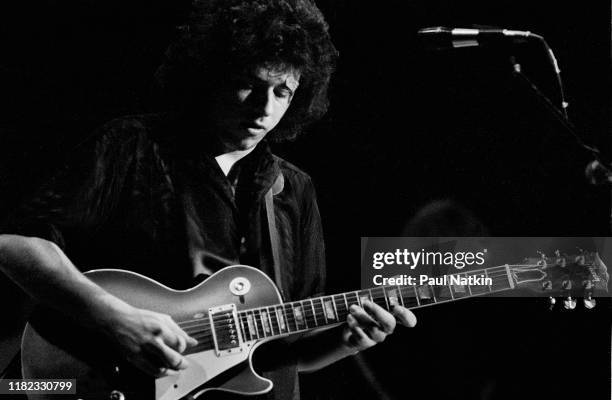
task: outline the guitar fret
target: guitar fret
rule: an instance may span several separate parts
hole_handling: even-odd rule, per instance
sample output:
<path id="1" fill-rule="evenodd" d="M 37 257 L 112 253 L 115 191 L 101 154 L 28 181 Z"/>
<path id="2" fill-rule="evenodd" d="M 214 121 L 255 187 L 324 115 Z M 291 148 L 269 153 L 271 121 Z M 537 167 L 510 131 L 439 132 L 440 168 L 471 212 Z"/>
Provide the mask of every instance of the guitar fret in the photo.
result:
<path id="1" fill-rule="evenodd" d="M 496 271 L 494 276 L 491 276 L 491 277 L 493 281 L 493 290 L 495 291 L 499 291 L 511 289 L 513 288 L 510 286 L 508 281 L 505 266 L 503 270 L 504 271 Z"/>
<path id="2" fill-rule="evenodd" d="M 270 330 L 272 333 L 272 335 L 276 335 L 279 334 L 274 331 L 279 332 L 278 327 L 278 321 L 276 321 L 276 330 L 274 324 L 275 319 L 275 315 L 274 308 L 272 307 L 267 307 L 266 311 L 268 314 L 268 320 L 270 320 Z"/>
<path id="3" fill-rule="evenodd" d="M 336 306 L 338 320 L 339 322 L 345 320 L 345 319 L 348 314 L 348 309 L 345 302 L 344 296 L 340 294 L 341 295 L 337 295 L 333 296 L 333 300 Z"/>
<path id="4" fill-rule="evenodd" d="M 402 307 L 405 307 L 403 299 L 403 296 L 401 294 L 401 287 L 398 285 L 397 284 L 398 296 Z"/>
<path id="5" fill-rule="evenodd" d="M 370 291 L 371 295 L 372 293 L 372 302 L 378 305 L 383 308 L 383 309 L 387 307 L 386 303 L 386 299 L 384 293 L 384 288 L 382 287 L 378 287 L 373 289 L 374 290 L 373 292 L 371 288 Z M 383 297 L 382 301 L 380 298 L 376 293 L 382 291 Z"/>
<path id="6" fill-rule="evenodd" d="M 387 310 L 391 310 L 389 299 L 388 299 L 386 290 L 384 286 L 382 287 L 383 295 L 383 296 L 385 300 L 386 308 Z"/>
<path id="7" fill-rule="evenodd" d="M 244 342 L 251 340 L 250 335 L 247 339 L 247 332 L 244 327 L 244 317 L 243 313 L 238 313 L 239 323 L 240 321 L 241 333 Z"/>
<path id="8" fill-rule="evenodd" d="M 295 317 L 296 326 L 298 330 L 302 330 L 304 328 L 301 326 L 305 326 L 304 317 L 304 316 L 301 304 L 297 301 L 298 306 L 292 306 L 294 319 Z M 295 304 L 297 303 L 293 303 L 291 304 Z"/>
<path id="9" fill-rule="evenodd" d="M 487 290 L 488 289 L 480 285 L 474 284 L 476 285 L 467 285 L 470 286 L 470 290 L 473 295 L 478 295 L 487 294 L 491 292 Z M 478 277 L 482 276 L 481 270 L 476 270 L 478 271 L 471 271 L 466 273 L 466 277 L 473 276 Z"/>
<path id="10" fill-rule="evenodd" d="M 421 305 L 418 292 L 416 286 L 412 286 L 413 289 L 415 294 L 415 298 L 417 302 L 418 307 L 419 306 Z"/>
<path id="11" fill-rule="evenodd" d="M 270 332 L 270 328 L 268 324 L 267 317 L 267 312 L 260 309 L 259 310 L 259 315 L 263 330 L 264 336 L 267 337 Z"/>
<path id="12" fill-rule="evenodd" d="M 324 302 L 322 296 L 321 298 L 320 296 L 319 301 L 321 304 L 321 310 L 325 320 L 325 324 L 329 324 L 329 322 L 325 311 L 325 307 Z"/>
<path id="13" fill-rule="evenodd" d="M 279 326 L 278 324 L 279 332 L 282 333 L 286 333 L 287 331 L 287 327 L 286 320 L 283 314 L 283 310 L 282 306 L 279 306 L 275 307 L 275 313 Z"/>
<path id="14" fill-rule="evenodd" d="M 349 307 L 352 305 L 359 305 L 359 297 L 357 292 L 349 292 L 346 298 L 348 307 L 347 310 L 351 308 Z M 350 300 L 351 295 L 352 296 L 354 297 L 354 300 Z"/>
<path id="15" fill-rule="evenodd" d="M 419 305 L 413 295 L 414 291 L 412 290 L 412 286 L 403 286 L 401 287 L 400 288 L 400 296 L 403 306 L 407 308 L 413 308 Z"/>
<path id="16" fill-rule="evenodd" d="M 319 325 L 317 319 L 316 310 L 315 312 L 314 304 L 312 299 L 309 299 L 311 307 L 313 313 L 313 317 L 315 324 L 315 326 L 317 326 Z"/>
<path id="17" fill-rule="evenodd" d="M 337 314 L 335 309 L 335 305 L 333 304 L 333 300 L 331 297 L 327 297 L 324 301 L 324 310 L 328 323 L 331 323 L 328 321 L 332 320 L 333 322 L 337 321 Z"/>
<path id="18" fill-rule="evenodd" d="M 396 306 L 409 307 L 405 305 L 402 293 L 402 287 L 398 286 L 393 286 L 391 292 L 391 294 L 389 298 L 390 304 L 392 307 Z"/>
<path id="19" fill-rule="evenodd" d="M 275 317 L 274 307 L 267 307 L 267 313 L 270 324 L 272 335 L 274 335 L 274 321 L 273 317 Z M 276 330 L 279 334 L 280 332 L 278 328 L 278 320 L 276 323 Z"/>
<path id="20" fill-rule="evenodd" d="M 336 322 L 338 319 L 339 321 L 339 318 L 337 308 L 335 303 L 334 298 L 335 297 L 331 296 L 331 301 L 335 315 Z"/>
<path id="21" fill-rule="evenodd" d="M 257 332 L 258 338 L 260 338 L 265 337 L 263 329 L 260 324 L 260 316 L 259 318 L 256 312 L 258 310 L 253 311 L 253 321 Z"/>
<path id="22" fill-rule="evenodd" d="M 313 326 L 312 322 L 311 320 L 309 325 L 309 320 L 310 320 L 315 316 L 311 316 L 310 313 L 310 309 L 308 306 L 304 306 L 304 301 L 301 301 L 300 304 L 302 311 L 304 315 L 305 324 L 307 329 Z"/>
<path id="23" fill-rule="evenodd" d="M 319 309 L 319 304 L 320 306 L 321 302 L 320 298 L 316 298 L 311 301 L 315 314 L 315 318 L 317 322 L 317 326 L 322 325 L 326 325 L 327 321 L 324 314 L 323 309 Z"/>
<path id="24" fill-rule="evenodd" d="M 484 269 L 484 270 L 486 281 L 487 282 L 489 281 L 489 277 L 488 273 L 486 269 Z M 490 284 L 487 283 L 488 289 L 489 287 L 489 292 L 492 293 L 493 291 Z"/>
<path id="25" fill-rule="evenodd" d="M 364 290 L 359 292 L 359 296 L 360 306 L 363 307 L 363 303 L 365 299 L 365 301 L 370 301 L 371 299 L 371 291 L 369 288 L 368 290 Z"/>
<path id="26" fill-rule="evenodd" d="M 394 288 L 396 287 L 384 287 L 384 292 L 387 300 L 388 308 L 389 311 L 392 311 L 395 306 L 400 304 L 399 303 L 397 296 L 397 289 Z"/>
<path id="27" fill-rule="evenodd" d="M 435 298 L 435 294 L 433 293 L 433 289 L 430 285 L 426 284 L 419 286 L 416 288 L 417 294 L 417 300 L 421 301 L 420 302 L 420 305 L 428 305 L 436 302 Z"/>
<path id="28" fill-rule="evenodd" d="M 291 303 L 285 303 L 283 306 L 288 327 L 290 332 L 291 332 L 291 318 L 289 317 L 293 317 Z M 295 321 L 295 318 L 293 318 L 293 325 L 295 326 L 295 330 L 293 331 L 298 331 L 299 329 Z M 289 308 L 289 310 L 286 309 Z"/>
<path id="29" fill-rule="evenodd" d="M 245 322 L 249 337 L 249 340 L 254 340 L 253 330 L 252 328 L 252 324 L 249 324 L 249 314 L 248 310 L 244 312 Z"/>
<path id="30" fill-rule="evenodd" d="M 508 264 L 506 264 L 505 267 L 506 274 L 508 279 L 510 289 L 514 289 L 514 282 L 511 275 L 510 268 Z"/>
<path id="31" fill-rule="evenodd" d="M 252 328 L 254 331 L 258 339 L 262 337 L 264 335 L 260 335 L 260 329 L 257 322 L 257 318 L 255 314 L 255 311 L 251 311 L 251 317 L 250 322 L 253 326 Z"/>
<path id="32" fill-rule="evenodd" d="M 453 283 L 451 293 L 452 291 L 454 299 L 455 298 L 459 298 L 468 297 L 471 295 L 468 293 L 467 294 L 465 289 L 466 285 L 458 284 L 454 284 Z M 461 278 L 460 274 L 457 274 L 458 277 Z"/>
<path id="33" fill-rule="evenodd" d="M 469 296 L 473 296 L 473 295 L 470 285 L 468 285 L 470 284 L 466 285 L 468 289 L 469 295 Z M 464 276 L 467 280 L 467 273 L 464 273 Z"/>
<path id="34" fill-rule="evenodd" d="M 366 294 L 365 296 L 362 292 L 364 291 L 358 291 L 354 293 L 356 293 L 357 305 L 360 307 L 364 306 L 363 305 L 363 301 L 368 299 L 369 298 Z"/>
<path id="35" fill-rule="evenodd" d="M 281 307 L 281 311 L 285 322 L 286 326 L 288 332 L 291 332 L 291 326 L 289 318 L 285 305 L 284 303 Z"/>
<path id="36" fill-rule="evenodd" d="M 266 334 L 266 332 L 269 328 L 270 327 L 266 328 L 265 324 L 264 326 L 264 321 L 265 319 L 263 315 L 262 316 L 262 311 L 261 309 L 257 309 L 258 314 L 258 318 L 256 318 L 256 322 L 258 322 L 261 329 L 262 336 L 265 338 L 269 335 Z"/>
<path id="37" fill-rule="evenodd" d="M 407 304 L 404 294 L 405 291 L 408 290 L 406 286 L 400 286 L 398 285 L 400 301 L 401 301 L 403 307 L 410 308 L 412 307 L 412 304 Z"/>
<path id="38" fill-rule="evenodd" d="M 491 280 L 491 284 L 489 285 L 491 288 L 492 292 L 500 290 L 504 289 L 503 288 L 503 286 L 501 286 L 504 282 L 507 283 L 505 280 L 505 276 L 501 276 L 497 275 L 497 271 L 495 272 L 487 271 L 487 275 Z"/>

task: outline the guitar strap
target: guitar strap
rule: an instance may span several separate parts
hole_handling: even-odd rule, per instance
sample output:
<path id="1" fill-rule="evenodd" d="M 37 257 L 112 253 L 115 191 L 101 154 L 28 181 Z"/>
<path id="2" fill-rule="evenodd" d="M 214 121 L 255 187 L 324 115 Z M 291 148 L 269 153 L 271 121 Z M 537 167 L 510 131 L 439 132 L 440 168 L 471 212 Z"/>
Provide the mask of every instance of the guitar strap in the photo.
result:
<path id="1" fill-rule="evenodd" d="M 273 200 L 273 196 L 281 192 L 284 186 L 284 178 L 281 172 L 272 186 L 265 195 L 265 204 L 269 235 L 273 262 L 275 282 L 280 292 L 283 299 L 287 299 L 284 288 L 281 272 L 280 241 L 276 224 Z"/>

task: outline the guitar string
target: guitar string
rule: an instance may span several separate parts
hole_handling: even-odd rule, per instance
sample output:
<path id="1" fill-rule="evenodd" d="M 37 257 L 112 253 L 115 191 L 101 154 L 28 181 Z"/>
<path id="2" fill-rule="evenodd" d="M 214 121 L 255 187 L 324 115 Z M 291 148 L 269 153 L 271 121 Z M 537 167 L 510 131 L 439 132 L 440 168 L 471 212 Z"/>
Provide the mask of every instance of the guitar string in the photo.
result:
<path id="1" fill-rule="evenodd" d="M 239 314 L 244 314 L 248 312 L 265 312 L 274 315 L 277 309 L 282 309 L 287 316 L 292 316 L 291 313 L 287 313 L 287 306 L 295 303 L 310 302 L 309 300 L 303 300 L 298 302 L 284 303 L 277 305 L 261 307 L 256 309 L 240 311 Z M 320 302 L 327 297 L 332 301 L 336 302 L 339 296 L 341 300 L 345 295 L 341 294 L 339 295 L 325 296 L 321 298 L 317 298 L 317 305 L 313 300 L 311 307 L 315 309 L 315 314 L 326 310 Z M 183 326 L 186 330 L 190 330 L 194 332 L 193 328 L 196 328 L 198 332 L 201 328 L 209 327 L 210 323 L 209 319 L 205 319 L 191 323 L 188 327 L 185 323 L 179 323 L 179 326 Z M 372 288 L 371 292 L 375 291 L 379 293 L 372 295 L 372 300 L 386 306 L 387 301 L 382 288 Z M 444 286 L 444 292 L 438 293 L 438 297 L 444 301 L 454 300 L 454 298 L 448 296 L 444 297 L 446 293 L 450 294 L 451 292 L 449 288 L 446 292 L 447 286 Z M 363 291 L 359 291 L 351 292 L 347 295 L 357 296 L 357 293 L 368 292 L 364 294 L 369 294 L 370 290 Z M 305 311 L 305 319 L 309 318 L 314 322 L 316 316 L 309 316 L 310 312 L 309 311 Z M 416 297 L 410 296 L 406 296 L 402 293 L 403 300 L 410 299 L 416 300 Z M 488 278 L 498 278 L 507 274 L 497 275 L 489 274 Z M 310 308 L 308 305 L 298 304 L 298 306 L 302 307 L 306 310 Z M 215 324 L 216 327 L 220 327 L 229 326 L 229 322 L 228 324 Z M 487 294 L 492 292 L 486 291 L 477 294 Z M 406 287 L 401 287 L 402 290 L 411 290 Z M 335 307 L 344 309 L 346 306 L 341 304 L 342 307 Z M 349 306 L 353 304 L 359 304 L 356 302 L 352 302 Z M 277 320 L 277 317 L 269 319 L 273 320 Z M 459 298 L 468 297 L 469 295 L 459 297 Z M 396 290 L 394 286 L 391 290 Z M 491 286 L 495 286 L 494 282 Z M 414 305 L 419 306 L 415 302 Z M 506 287 L 501 288 L 506 290 Z"/>
<path id="2" fill-rule="evenodd" d="M 275 331 L 281 331 L 278 326 L 282 325 L 282 319 L 286 320 L 289 325 L 301 326 L 306 325 L 313 328 L 319 325 L 319 321 L 322 321 L 321 325 L 324 325 L 322 314 L 325 310 L 321 307 L 317 306 L 314 313 L 308 313 L 301 318 L 296 317 L 290 312 L 280 317 L 270 317 L 262 312 L 259 316 L 253 315 L 250 319 L 255 321 L 258 328 L 261 324 L 264 327 L 269 324 Z M 333 317 L 328 315 L 328 320 L 335 324 L 338 320 L 335 314 L 342 318 L 348 314 L 348 308 L 344 307 L 338 307 Z M 241 313 L 239 317 L 244 329 L 244 325 L 249 326 L 249 316 Z M 421 305 L 413 299 L 408 306 L 410 308 L 417 308 Z M 205 334 L 211 331 L 209 330 L 203 331 L 196 327 L 197 331 L 191 330 L 193 334 Z M 383 305 L 383 296 L 374 296 L 374 301 Z M 454 300 L 449 297 L 439 297 L 436 302 L 451 301 Z M 217 329 L 227 328 L 230 324 L 216 324 Z M 434 303 L 433 298 L 423 299 L 429 301 L 426 305 Z M 464 299 L 468 295 L 459 297 Z M 486 295 L 486 292 L 481 293 Z M 356 303 L 351 302 L 351 305 Z M 255 324 L 251 323 L 251 326 Z"/>
<path id="3" fill-rule="evenodd" d="M 266 330 L 265 327 L 260 327 L 258 323 L 255 324 L 255 329 L 256 335 L 252 334 L 250 328 L 248 332 L 245 330 L 245 335 L 244 341 L 249 342 L 260 339 L 287 334 L 296 333 L 316 328 L 318 324 L 316 321 L 321 319 L 314 314 L 310 316 L 306 315 L 302 322 L 296 322 L 296 319 L 290 314 L 286 314 L 286 330 L 281 329 L 278 320 L 272 319 L 270 324 L 271 330 Z M 444 301 L 458 300 L 450 297 L 440 301 L 435 301 L 420 305 L 416 303 L 408 308 L 414 309 Z M 342 311 L 337 314 L 340 318 L 329 323 L 339 323 L 348 312 Z M 208 349 L 215 349 L 214 341 L 209 335 L 209 339 L 206 343 Z M 247 324 L 247 315 L 242 313 L 238 316 L 243 324 Z M 372 300 L 382 300 L 384 297 L 373 295 Z M 291 321 L 296 328 L 296 331 L 289 328 Z M 195 348 L 202 347 L 204 343 L 200 342 Z M 459 298 L 473 297 L 468 295 Z M 492 278 L 500 276 L 489 276 Z M 487 294 L 486 291 L 480 294 Z M 334 295 L 335 297 L 344 295 Z M 248 333 L 248 337 L 245 336 Z M 322 306 L 320 306 L 322 311 Z"/>
<path id="4" fill-rule="evenodd" d="M 361 297 L 367 297 L 376 303 L 387 306 L 389 295 L 385 296 L 387 291 L 395 291 L 398 286 L 386 286 L 338 294 L 262 307 L 240 311 L 238 314 L 243 331 L 251 337 L 255 336 L 250 332 L 256 332 L 258 337 L 274 336 L 287 333 L 292 333 L 291 322 L 296 328 L 296 332 L 315 328 L 319 325 L 318 321 L 324 319 L 323 326 L 339 322 L 349 313 L 345 305 L 360 305 Z M 511 288 L 504 285 L 507 277 L 506 267 L 536 267 L 541 265 L 525 264 L 509 264 L 505 266 L 501 266 L 455 274 L 466 277 L 486 274 L 486 278 L 503 278 L 503 285 L 496 287 L 496 281 L 489 285 L 491 291 L 484 291 L 480 293 L 472 293 L 457 297 L 446 295 L 452 293 L 451 288 L 446 285 L 441 288 L 438 294 L 438 298 L 426 304 L 419 304 L 417 297 L 421 300 L 433 300 L 430 298 L 424 298 L 417 294 L 413 296 L 405 296 L 405 291 L 418 291 L 417 287 L 411 285 L 411 290 L 405 286 L 399 286 L 399 292 L 405 306 L 409 302 L 408 308 L 413 309 L 436 303 L 456 300 L 477 295 L 482 295 Z M 212 341 L 212 333 L 210 327 L 210 321 L 207 319 L 184 320 L 178 324 L 199 338 L 208 342 Z M 323 304 L 323 302 L 331 301 L 335 304 L 334 311 L 338 318 L 328 315 Z M 304 311 L 303 317 L 298 318 L 287 307 L 294 306 L 301 307 Z M 262 312 L 273 315 L 279 311 L 281 317 L 268 317 L 270 321 L 262 322 Z M 249 325 L 249 316 L 247 312 L 251 312 L 255 325 L 253 330 Z M 216 329 L 228 328 L 229 324 L 215 324 Z M 285 329 L 282 329 L 280 319 L 284 319 L 286 323 Z M 357 301 L 349 303 L 348 297 L 354 296 Z M 342 306 L 342 298 L 347 303 Z M 311 316 L 309 308 L 314 309 Z M 255 314 L 259 314 L 259 323 Z M 269 322 L 269 329 L 265 329 L 268 322 Z M 335 303 L 340 299 L 340 304 Z M 245 323 L 249 330 L 245 329 Z M 275 329 L 279 334 L 274 333 Z M 321 313 L 325 315 L 321 318 Z M 495 271 L 500 269 L 504 271 Z"/>
<path id="5" fill-rule="evenodd" d="M 243 310 L 238 312 L 262 310 L 268 307 L 283 306 L 289 304 L 304 302 L 309 302 L 312 300 L 319 300 L 330 297 L 343 296 L 343 294 L 334 294 L 336 295 L 323 296 L 312 299 L 308 299 L 292 302 L 282 303 L 275 305 L 261 307 L 248 310 Z M 184 320 L 178 323 L 179 326 L 189 327 L 189 323 L 200 326 L 202 323 L 206 324 L 210 324 L 208 316 L 206 317 L 188 320 Z M 503 269 L 504 273 L 498 274 L 499 270 L 494 272 L 496 275 L 487 274 L 489 278 L 508 276 L 505 272 L 506 266 L 500 266 L 496 267 L 492 267 L 486 271 L 490 272 L 495 269 Z M 347 295 L 363 292 L 378 291 L 384 290 L 381 286 L 375 288 L 367 289 L 363 289 L 345 293 Z M 395 285 L 393 286 L 387 286 L 385 287 L 394 288 L 400 286 L 402 289 L 411 290 L 407 288 L 416 288 L 415 286 Z M 484 271 L 485 270 L 469 271 L 469 273 L 465 273 L 467 277 L 473 275 L 483 275 L 473 272 Z M 512 267 L 524 266 L 522 265 L 509 265 Z M 443 288 L 447 288 L 446 284 Z M 460 273 L 455 275 L 461 275 Z M 467 284 L 462 286 L 468 286 Z"/>
<path id="6" fill-rule="evenodd" d="M 248 311 L 252 312 L 259 311 L 260 315 L 262 311 L 274 315 L 275 312 L 269 312 L 280 308 L 284 310 L 285 315 L 281 314 L 287 320 L 286 332 L 282 332 L 278 318 L 269 317 L 270 320 L 265 323 L 255 321 L 256 328 L 252 330 L 262 331 L 264 337 L 271 336 L 275 336 L 274 329 L 278 334 L 291 333 L 290 325 L 292 322 L 298 331 L 308 329 L 319 327 L 318 320 L 322 320 L 321 316 L 317 319 L 317 314 L 326 311 L 321 303 L 326 297 L 335 302 L 337 297 L 344 298 L 343 294 L 336 295 L 325 296 L 316 299 L 318 304 L 313 301 L 311 305 L 314 310 L 314 315 L 306 311 L 304 317 L 299 320 L 291 312 L 287 313 L 286 306 L 295 303 L 300 303 L 305 302 L 310 303 L 310 300 L 304 300 L 296 302 L 284 303 L 278 305 L 262 307 Z M 191 330 L 195 337 L 201 340 L 208 339 L 212 339 L 212 333 L 209 326 L 211 322 L 207 321 L 204 323 L 196 324 L 186 328 L 186 330 Z M 357 291 L 347 293 L 350 295 L 358 297 L 358 293 L 363 292 L 367 292 L 364 294 L 371 294 L 372 300 L 386 306 L 388 300 L 385 299 L 385 292 L 388 291 L 381 287 Z M 239 312 L 240 322 L 248 326 L 248 315 L 246 311 Z M 451 301 L 457 299 L 450 297 L 440 297 L 442 293 L 437 294 L 440 298 L 427 304 L 427 305 L 444 301 Z M 341 309 L 341 311 L 335 310 L 340 318 L 348 314 L 348 310 L 345 311 L 347 305 L 342 305 L 342 307 L 335 307 Z M 502 274 L 487 274 L 490 279 L 501 277 L 508 278 L 505 272 Z M 219 329 L 227 328 L 230 324 L 215 324 L 215 327 Z M 265 329 L 265 326 L 258 330 L 259 325 L 267 325 L 269 321 L 270 325 L 272 331 Z M 418 308 L 425 305 L 420 305 L 414 301 L 410 308 Z M 334 318 L 327 318 L 333 321 L 326 324 L 340 322 L 340 319 Z M 416 298 L 411 296 L 409 297 L 402 295 L 404 300 L 409 299 L 416 300 Z M 298 304 L 305 309 L 309 309 L 308 305 Z M 395 286 L 389 286 L 390 290 L 397 290 Z M 400 290 L 411 290 L 406 287 L 400 287 Z M 353 304 L 360 304 L 357 302 L 351 302 L 348 307 Z M 487 294 L 491 292 L 486 291 L 478 294 Z M 472 297 L 468 295 L 459 297 L 459 298 Z M 251 329 L 249 327 L 249 336 L 255 336 L 250 333 Z M 430 299 L 422 298 L 421 300 L 432 300 Z M 503 268 L 505 271 L 505 267 L 493 267 L 496 268 Z M 452 293 L 449 287 L 448 294 Z M 447 285 L 442 288 L 446 289 Z M 266 333 L 270 333 L 270 335 L 266 335 Z M 203 331 L 202 327 L 206 328 Z M 303 328 L 299 329 L 301 325 Z"/>
<path id="7" fill-rule="evenodd" d="M 262 324 L 256 323 L 254 329 L 249 328 L 249 332 L 244 329 L 244 341 L 248 342 L 251 341 L 276 336 L 314 329 L 319 325 L 317 321 L 316 315 L 306 316 L 300 323 L 289 313 L 286 319 L 285 329 L 281 329 L 281 325 L 277 319 L 270 319 L 270 324 L 267 330 L 263 323 Z M 195 348 L 202 347 L 206 344 L 208 349 L 214 349 L 214 342 L 211 335 L 206 335 L 206 342 L 201 341 Z M 342 311 L 337 314 L 338 318 L 330 318 L 332 323 L 342 322 L 348 313 L 347 311 Z M 432 302 L 421 305 L 414 303 L 411 308 L 418 308 L 426 305 L 438 303 L 436 302 Z M 240 317 L 241 322 L 248 325 L 248 321 L 244 320 L 248 317 L 243 314 Z M 374 300 L 382 300 L 383 296 L 373 296 Z M 454 300 L 449 297 L 441 301 L 449 301 Z M 291 323 L 295 326 L 295 330 L 292 330 Z M 256 334 L 251 333 L 252 331 Z"/>
<path id="8" fill-rule="evenodd" d="M 278 323 L 272 322 L 266 330 L 264 325 L 262 328 L 259 324 L 252 330 L 255 334 L 251 333 L 251 329 L 247 332 L 246 330 L 244 336 L 244 341 L 248 342 L 254 340 L 287 334 L 296 333 L 301 331 L 305 331 L 316 328 L 318 326 L 314 317 L 306 318 L 300 322 L 296 322 L 296 318 L 288 318 L 287 320 L 286 329 L 281 329 Z M 335 317 L 331 323 L 337 323 L 344 320 L 344 316 L 349 313 L 341 312 L 343 313 L 338 313 L 339 318 L 335 320 Z M 293 330 L 289 327 L 292 321 L 296 328 Z M 209 347 L 214 349 L 214 343 L 209 343 Z M 415 304 L 414 308 L 418 308 L 425 305 L 420 306 Z M 244 320 L 245 315 L 241 315 L 241 319 Z M 434 304 L 433 302 L 427 304 Z"/>

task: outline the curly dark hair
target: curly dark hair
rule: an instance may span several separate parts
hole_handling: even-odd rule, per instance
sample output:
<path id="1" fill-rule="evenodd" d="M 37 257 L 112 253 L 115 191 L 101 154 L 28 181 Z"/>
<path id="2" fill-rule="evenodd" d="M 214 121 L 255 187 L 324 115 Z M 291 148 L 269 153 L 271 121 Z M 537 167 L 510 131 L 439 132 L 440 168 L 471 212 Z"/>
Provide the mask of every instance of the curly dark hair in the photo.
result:
<path id="1" fill-rule="evenodd" d="M 234 74 L 262 65 L 296 69 L 300 72 L 300 86 L 292 100 L 291 106 L 269 139 L 280 141 L 295 138 L 305 125 L 321 118 L 328 109 L 328 87 L 337 56 L 337 51 L 331 41 L 327 25 L 321 12 L 311 0 L 197 0 L 193 5 L 193 10 L 177 41 L 167 49 L 165 63 L 157 70 L 157 80 L 173 108 L 187 113 L 200 111 L 210 101 L 219 82 L 224 82 Z"/>

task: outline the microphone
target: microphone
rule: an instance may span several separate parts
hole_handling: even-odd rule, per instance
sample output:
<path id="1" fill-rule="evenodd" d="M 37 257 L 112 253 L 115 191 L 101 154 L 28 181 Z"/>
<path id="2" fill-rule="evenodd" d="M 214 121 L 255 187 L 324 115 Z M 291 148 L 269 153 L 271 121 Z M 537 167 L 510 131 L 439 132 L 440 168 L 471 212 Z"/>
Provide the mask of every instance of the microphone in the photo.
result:
<path id="1" fill-rule="evenodd" d="M 540 36 L 527 31 L 522 31 L 502 29 L 449 28 L 440 26 L 434 27 L 423 28 L 418 31 L 418 36 L 424 43 L 426 47 L 436 50 L 442 50 L 456 48 L 472 47 L 498 43 L 523 43 L 532 38 L 539 38 Z"/>

